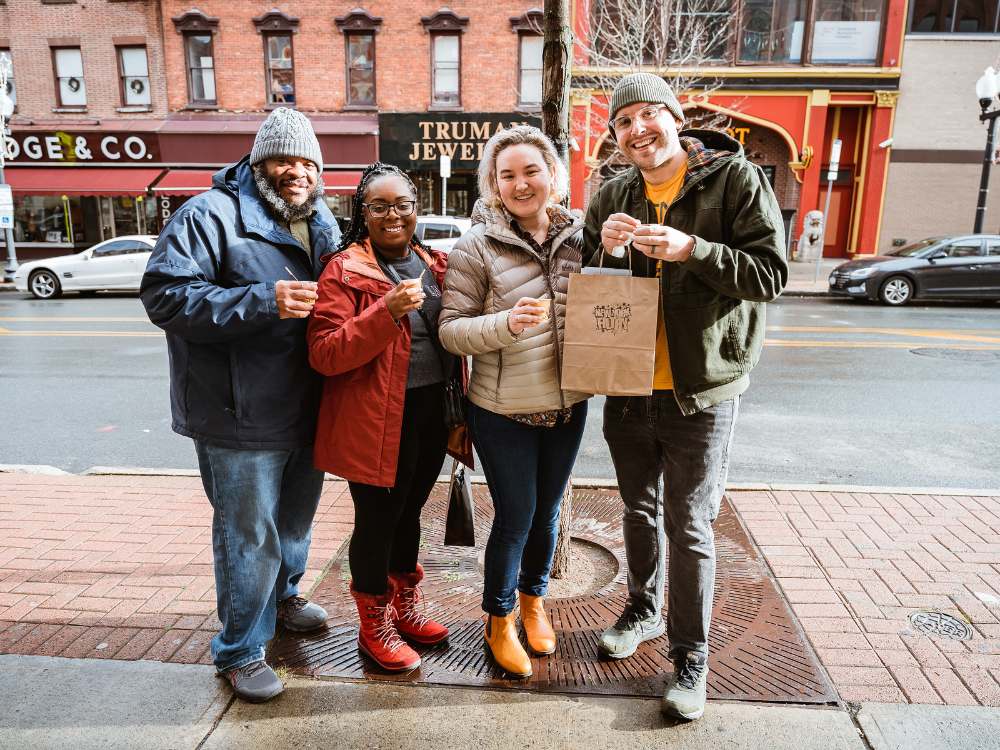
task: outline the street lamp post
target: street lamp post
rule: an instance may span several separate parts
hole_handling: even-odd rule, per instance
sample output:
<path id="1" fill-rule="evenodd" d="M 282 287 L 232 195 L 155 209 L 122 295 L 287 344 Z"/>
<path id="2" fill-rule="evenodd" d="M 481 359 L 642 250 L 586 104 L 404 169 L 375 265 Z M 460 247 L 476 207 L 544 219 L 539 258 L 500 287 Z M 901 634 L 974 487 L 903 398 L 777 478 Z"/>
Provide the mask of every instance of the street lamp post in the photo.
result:
<path id="1" fill-rule="evenodd" d="M 14 103 L 7 93 L 7 85 L 8 72 L 5 64 L 0 63 L 0 186 L 6 186 L 4 172 L 7 149 L 6 139 L 9 134 L 8 122 L 13 113 Z M 10 218 L 3 217 L 2 222 L 4 226 L 8 259 L 3 278 L 4 282 L 12 282 L 18 266 L 14 244 L 12 206 L 11 198 Z M 10 188 L 4 187 L 0 193 L 0 197 L 5 198 L 10 195 Z M 6 207 L 0 204 L 0 216 L 5 211 Z"/>
<path id="2" fill-rule="evenodd" d="M 995 70 L 989 66 L 976 84 L 976 92 L 982 111 L 980 117 L 981 121 L 987 122 L 988 128 L 979 195 L 974 226 L 974 233 L 982 233 L 985 216 L 996 129 L 996 121 L 1000 114 L 1000 110 L 987 111 L 997 96 L 998 90 Z"/>

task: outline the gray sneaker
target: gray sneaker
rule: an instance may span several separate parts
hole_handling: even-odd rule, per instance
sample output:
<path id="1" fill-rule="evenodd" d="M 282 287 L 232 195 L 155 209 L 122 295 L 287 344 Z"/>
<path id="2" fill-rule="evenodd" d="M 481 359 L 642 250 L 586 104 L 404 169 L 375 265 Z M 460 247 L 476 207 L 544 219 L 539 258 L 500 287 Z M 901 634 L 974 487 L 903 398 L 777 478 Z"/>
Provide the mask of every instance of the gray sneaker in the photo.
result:
<path id="1" fill-rule="evenodd" d="M 660 613 L 649 614 L 643 610 L 633 609 L 631 601 L 627 601 L 624 611 L 615 624 L 603 632 L 598 644 L 598 648 L 601 654 L 612 659 L 622 659 L 632 656 L 641 642 L 653 639 L 663 635 L 665 628 L 664 622 Z"/>
<path id="2" fill-rule="evenodd" d="M 664 713 L 673 717 L 688 720 L 694 720 L 703 716 L 706 700 L 706 688 L 708 669 L 706 656 L 696 653 L 690 653 L 674 661 L 674 672 L 661 703 L 661 708 Z"/>
<path id="3" fill-rule="evenodd" d="M 271 668 L 262 660 L 258 660 L 239 668 L 218 673 L 228 680 L 237 696 L 250 703 L 258 703 L 268 700 L 283 691 L 284 687 L 283 682 Z"/>
<path id="4" fill-rule="evenodd" d="M 328 613 L 321 607 L 298 596 L 293 596 L 284 600 L 277 602 L 277 624 L 293 631 L 309 631 L 322 625 L 328 620 Z"/>

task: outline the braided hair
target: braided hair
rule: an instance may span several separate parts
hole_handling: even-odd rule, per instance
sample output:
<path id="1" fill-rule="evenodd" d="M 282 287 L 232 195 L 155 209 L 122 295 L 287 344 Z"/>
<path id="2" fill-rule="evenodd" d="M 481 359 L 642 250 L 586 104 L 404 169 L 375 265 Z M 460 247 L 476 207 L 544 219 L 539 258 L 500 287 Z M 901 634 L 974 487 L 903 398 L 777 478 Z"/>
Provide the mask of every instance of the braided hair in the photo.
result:
<path id="1" fill-rule="evenodd" d="M 416 199 L 417 193 L 415 185 L 406 173 L 397 166 L 376 161 L 364 170 L 354 197 L 351 219 L 342 237 L 337 251 L 345 250 L 353 244 L 361 242 L 369 237 L 368 229 L 363 213 L 363 203 L 370 185 L 382 176 L 398 176 L 404 179 L 412 191 Z M 414 245 L 429 253 L 431 249 L 425 245 L 415 235 L 411 239 L 411 244 Z"/>

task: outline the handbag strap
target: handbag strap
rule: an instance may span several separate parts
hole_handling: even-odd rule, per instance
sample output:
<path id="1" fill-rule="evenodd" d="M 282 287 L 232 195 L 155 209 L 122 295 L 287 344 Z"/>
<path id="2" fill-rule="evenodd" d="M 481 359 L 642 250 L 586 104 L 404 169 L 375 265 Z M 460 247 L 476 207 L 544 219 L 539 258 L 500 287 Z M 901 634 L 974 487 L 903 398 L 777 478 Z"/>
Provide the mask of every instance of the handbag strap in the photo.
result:
<path id="1" fill-rule="evenodd" d="M 455 380 L 454 375 L 447 372 L 446 361 L 443 350 L 431 324 L 429 319 L 421 308 L 415 308 L 417 312 L 423 320 L 429 334 L 429 338 L 438 356 L 442 371 L 447 383 Z M 379 267 L 387 277 L 394 281 L 398 287 L 402 280 L 392 265 L 386 262 L 384 257 L 373 247 L 372 249 Z M 433 273 L 420 255 L 415 249 L 411 250 L 424 268 L 431 273 L 433 279 Z"/>

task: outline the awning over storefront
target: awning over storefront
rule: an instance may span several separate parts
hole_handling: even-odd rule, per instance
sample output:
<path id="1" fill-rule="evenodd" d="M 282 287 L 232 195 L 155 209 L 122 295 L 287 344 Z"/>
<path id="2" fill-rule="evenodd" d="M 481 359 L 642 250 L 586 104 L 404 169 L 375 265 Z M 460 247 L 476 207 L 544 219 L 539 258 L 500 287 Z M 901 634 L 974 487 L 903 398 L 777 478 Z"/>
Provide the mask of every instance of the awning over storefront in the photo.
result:
<path id="1" fill-rule="evenodd" d="M 361 180 L 362 172 L 358 171 L 330 171 L 328 170 L 323 172 L 323 179 L 325 186 L 325 192 L 333 194 L 354 194 Z"/>
<path id="2" fill-rule="evenodd" d="M 132 196 L 144 194 L 150 185 L 164 172 L 158 168 L 70 168 L 7 168 L 5 175 L 15 194 L 30 195 L 103 196 Z"/>
<path id="3" fill-rule="evenodd" d="M 158 195 L 173 195 L 188 196 L 197 195 L 212 188 L 212 178 L 216 170 L 187 170 L 180 169 L 169 171 L 152 189 Z"/>

